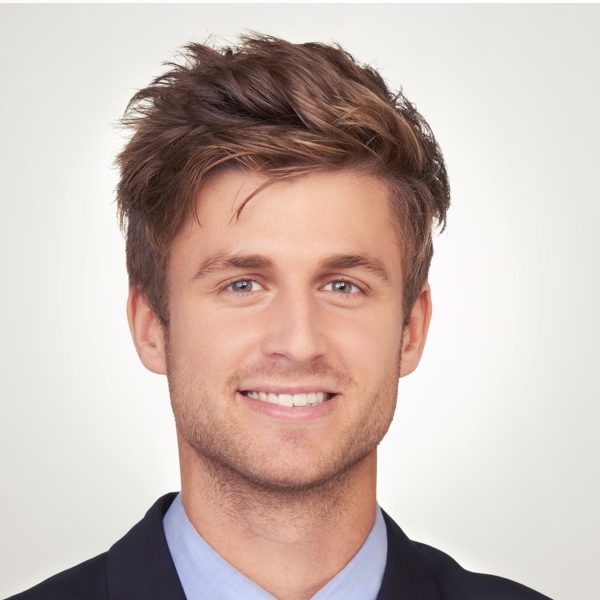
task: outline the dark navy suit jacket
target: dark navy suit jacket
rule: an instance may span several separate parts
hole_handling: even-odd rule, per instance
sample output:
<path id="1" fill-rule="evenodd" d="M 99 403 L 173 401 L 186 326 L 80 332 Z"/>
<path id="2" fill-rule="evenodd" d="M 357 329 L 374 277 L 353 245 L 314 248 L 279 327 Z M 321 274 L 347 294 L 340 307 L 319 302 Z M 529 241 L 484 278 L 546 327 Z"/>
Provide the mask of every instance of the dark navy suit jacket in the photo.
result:
<path id="1" fill-rule="evenodd" d="M 185 600 L 185 596 L 167 545 L 162 523 L 163 516 L 177 494 L 171 493 L 158 499 L 142 520 L 106 552 L 52 577 L 34 587 L 7 600 Z M 409 540 L 395 522 L 383 511 L 388 537 L 388 556 L 383 579 L 377 600 L 550 600 L 546 597 L 519 584 L 500 577 L 469 572 L 444 553 L 432 547 Z"/>

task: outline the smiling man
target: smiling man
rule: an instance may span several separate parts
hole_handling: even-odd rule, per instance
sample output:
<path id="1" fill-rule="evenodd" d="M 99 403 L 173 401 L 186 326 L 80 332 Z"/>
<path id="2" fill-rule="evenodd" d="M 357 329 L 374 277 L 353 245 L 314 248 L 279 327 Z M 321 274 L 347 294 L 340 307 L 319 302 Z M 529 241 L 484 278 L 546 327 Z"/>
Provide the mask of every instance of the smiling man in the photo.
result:
<path id="1" fill-rule="evenodd" d="M 209 599 L 480 600 L 485 598 L 536 600 L 544 596 L 507 579 L 468 572 L 441 551 L 410 540 L 376 502 L 377 447 L 393 419 L 399 379 L 418 367 L 432 311 L 427 275 L 432 255 L 432 225 L 444 226 L 450 191 L 442 156 L 428 125 L 401 93 L 392 95 L 376 71 L 360 64 L 339 48 L 318 44 L 295 44 L 254 34 L 236 48 L 219 50 L 195 43 L 186 47 L 186 64 L 173 69 L 133 96 L 123 121 L 135 132 L 118 159 L 121 175 L 117 201 L 127 236 L 127 263 L 130 282 L 128 316 L 134 343 L 143 364 L 153 372 L 167 375 L 178 440 L 182 490 L 160 498 L 139 523 L 107 552 L 58 575 L 17 597 L 22 599 L 193 600 Z"/>

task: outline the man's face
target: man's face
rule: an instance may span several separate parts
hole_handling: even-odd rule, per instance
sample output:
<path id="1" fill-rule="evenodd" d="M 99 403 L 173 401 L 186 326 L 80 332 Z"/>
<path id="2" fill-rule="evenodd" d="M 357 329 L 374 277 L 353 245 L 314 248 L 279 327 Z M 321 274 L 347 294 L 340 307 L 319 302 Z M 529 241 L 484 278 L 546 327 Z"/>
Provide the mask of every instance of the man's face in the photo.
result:
<path id="1" fill-rule="evenodd" d="M 238 220 L 231 217 L 244 198 L 266 179 L 259 174 L 233 170 L 216 175 L 202 190 L 198 199 L 199 225 L 192 218 L 173 243 L 168 266 L 170 323 L 166 338 L 166 369 L 180 442 L 189 444 L 196 453 L 260 486 L 300 490 L 326 481 L 373 453 L 390 425 L 395 407 L 402 346 L 402 287 L 401 258 L 386 186 L 377 178 L 351 171 L 313 173 L 267 186 L 246 204 Z M 335 393 L 334 397 L 312 406 L 280 406 L 273 402 L 319 401 L 319 396 L 246 396 L 243 392 L 277 393 L 294 391 Z"/>

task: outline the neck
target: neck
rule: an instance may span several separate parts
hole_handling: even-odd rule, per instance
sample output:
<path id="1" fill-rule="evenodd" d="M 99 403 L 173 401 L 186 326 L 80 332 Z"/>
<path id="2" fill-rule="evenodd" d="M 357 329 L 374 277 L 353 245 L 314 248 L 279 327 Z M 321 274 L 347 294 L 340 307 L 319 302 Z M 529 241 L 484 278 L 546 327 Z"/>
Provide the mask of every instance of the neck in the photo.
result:
<path id="1" fill-rule="evenodd" d="M 376 507 L 376 450 L 349 470 L 309 489 L 287 490 L 259 487 L 234 472 L 199 457 L 185 441 L 179 439 L 183 505 L 193 526 L 220 555 L 250 579 L 281 600 L 305 600 L 313 595 L 339 572 L 355 555 L 373 527 Z"/>

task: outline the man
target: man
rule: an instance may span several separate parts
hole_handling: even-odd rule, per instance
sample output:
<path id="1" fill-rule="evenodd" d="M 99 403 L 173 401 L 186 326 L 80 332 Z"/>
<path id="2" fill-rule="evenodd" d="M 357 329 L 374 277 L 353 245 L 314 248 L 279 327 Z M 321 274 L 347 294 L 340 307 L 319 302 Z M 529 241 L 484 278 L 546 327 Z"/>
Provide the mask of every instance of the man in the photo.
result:
<path id="1" fill-rule="evenodd" d="M 426 122 L 402 94 L 392 95 L 379 75 L 338 48 L 317 44 L 295 44 L 256 34 L 244 38 L 240 47 L 220 51 L 198 44 L 188 45 L 185 65 L 178 65 L 133 96 L 123 120 L 135 133 L 117 160 L 122 172 L 118 193 L 119 214 L 127 235 L 127 264 L 130 282 L 128 315 L 132 336 L 141 361 L 151 371 L 167 375 L 178 437 L 182 491 L 161 497 L 134 528 L 106 552 L 15 597 L 24 599 L 197 600 L 206 598 L 303 600 L 308 599 L 540 599 L 544 596 L 506 579 L 467 572 L 441 551 L 409 540 L 376 502 L 376 452 L 394 414 L 399 379 L 418 367 L 432 312 L 427 276 L 432 254 L 432 223 L 445 224 L 450 191 L 442 155 Z"/>

